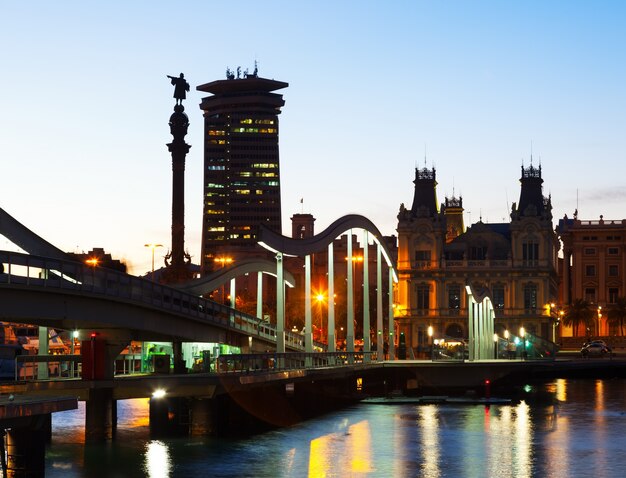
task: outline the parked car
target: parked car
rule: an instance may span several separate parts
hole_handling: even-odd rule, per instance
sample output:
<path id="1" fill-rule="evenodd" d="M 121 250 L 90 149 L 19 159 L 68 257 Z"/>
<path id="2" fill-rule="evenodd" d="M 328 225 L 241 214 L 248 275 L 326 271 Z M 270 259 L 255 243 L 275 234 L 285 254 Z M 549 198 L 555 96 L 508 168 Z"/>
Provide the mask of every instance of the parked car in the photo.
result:
<path id="1" fill-rule="evenodd" d="M 597 356 L 602 357 L 611 354 L 611 348 L 606 345 L 606 343 L 600 340 L 596 340 L 584 344 L 581 350 L 581 355 L 584 357 Z"/>

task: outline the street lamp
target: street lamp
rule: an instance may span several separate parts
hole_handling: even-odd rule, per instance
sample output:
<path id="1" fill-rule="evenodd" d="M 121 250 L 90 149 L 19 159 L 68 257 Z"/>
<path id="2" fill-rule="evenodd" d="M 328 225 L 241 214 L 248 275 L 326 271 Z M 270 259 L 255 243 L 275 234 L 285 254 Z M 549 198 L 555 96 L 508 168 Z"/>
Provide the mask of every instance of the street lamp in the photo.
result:
<path id="1" fill-rule="evenodd" d="M 429 339 L 429 342 L 431 350 L 431 361 L 433 358 L 433 353 L 434 355 L 432 336 L 433 338 L 433 327 L 429 325 L 427 331 Z"/>
<path id="2" fill-rule="evenodd" d="M 161 244 L 155 244 L 151 243 L 143 245 L 151 249 L 151 280 L 154 281 L 154 269 L 155 271 L 154 261 L 155 249 L 158 247 L 163 247 L 163 245 Z"/>
<path id="3" fill-rule="evenodd" d="M 522 339 L 523 350 L 522 353 L 522 358 L 523 360 L 526 356 L 526 347 L 525 330 L 523 326 L 519 328 L 519 334 Z"/>
<path id="4" fill-rule="evenodd" d="M 600 330 L 602 315 L 602 306 L 598 306 L 597 311 L 597 317 L 598 321 L 597 330 L 596 336 L 600 336 Z"/>
<path id="5" fill-rule="evenodd" d="M 495 359 L 499 358 L 498 357 L 498 344 L 499 338 L 497 333 L 494 333 L 493 335 L 493 339 L 495 347 Z"/>

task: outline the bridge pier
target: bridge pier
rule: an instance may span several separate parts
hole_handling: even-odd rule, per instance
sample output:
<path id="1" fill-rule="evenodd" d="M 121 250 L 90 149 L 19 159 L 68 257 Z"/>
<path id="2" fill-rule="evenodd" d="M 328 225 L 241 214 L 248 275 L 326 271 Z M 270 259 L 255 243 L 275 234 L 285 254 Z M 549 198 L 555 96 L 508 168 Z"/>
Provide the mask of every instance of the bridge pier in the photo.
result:
<path id="1" fill-rule="evenodd" d="M 93 388 L 89 390 L 89 397 L 86 402 L 85 427 L 85 441 L 89 443 L 98 443 L 115 437 L 117 422 L 117 402 L 113 397 L 113 389 L 109 387 Z"/>
<path id="2" fill-rule="evenodd" d="M 154 437 L 175 436 L 188 435 L 190 427 L 189 419 L 190 413 L 188 399 L 181 397 L 168 397 L 154 398 L 150 398 L 149 407 L 150 435 Z"/>
<path id="3" fill-rule="evenodd" d="M 7 460 L 6 464 L 7 476 L 12 478 L 31 477 L 43 477 L 45 474 L 45 456 L 46 434 L 45 429 L 34 426 L 26 428 L 14 428 L 6 432 L 7 438 Z"/>

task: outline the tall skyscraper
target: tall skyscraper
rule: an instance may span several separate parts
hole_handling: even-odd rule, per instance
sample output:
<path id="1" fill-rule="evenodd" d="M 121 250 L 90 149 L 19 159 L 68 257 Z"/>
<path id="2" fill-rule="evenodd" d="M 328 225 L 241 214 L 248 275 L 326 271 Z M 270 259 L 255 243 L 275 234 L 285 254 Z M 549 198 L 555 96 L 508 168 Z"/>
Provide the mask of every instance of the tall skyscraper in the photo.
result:
<path id="1" fill-rule="evenodd" d="M 204 200 L 201 266 L 203 273 L 222 267 L 224 263 L 240 258 L 266 254 L 256 243 L 258 224 L 264 224 L 275 231 L 281 232 L 281 208 L 279 154 L 279 127 L 278 116 L 284 103 L 283 96 L 273 91 L 287 87 L 288 83 L 259 77 L 256 68 L 252 74 L 241 74 L 239 67 L 236 74 L 227 69 L 227 78 L 198 86 L 197 90 L 212 94 L 202 99 L 200 106 L 204 113 Z"/>

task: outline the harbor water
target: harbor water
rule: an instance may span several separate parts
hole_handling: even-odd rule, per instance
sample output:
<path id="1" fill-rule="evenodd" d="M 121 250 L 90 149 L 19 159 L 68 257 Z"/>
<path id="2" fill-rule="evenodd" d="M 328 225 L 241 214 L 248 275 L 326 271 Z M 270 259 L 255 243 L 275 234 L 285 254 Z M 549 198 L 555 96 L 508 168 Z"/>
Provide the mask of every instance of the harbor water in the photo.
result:
<path id="1" fill-rule="evenodd" d="M 464 404 L 391 405 L 359 404 L 294 426 L 240 439 L 200 438 L 150 439 L 147 400 L 118 401 L 118 428 L 116 440 L 99 445 L 84 445 L 84 408 L 54 415 L 52 442 L 46 453 L 46 477 L 124 478 L 231 477 L 423 477 L 431 478 L 454 477 L 626 477 L 626 379 L 607 380 L 562 380 L 526 387 L 521 399 L 510 404 L 489 406 Z"/>

